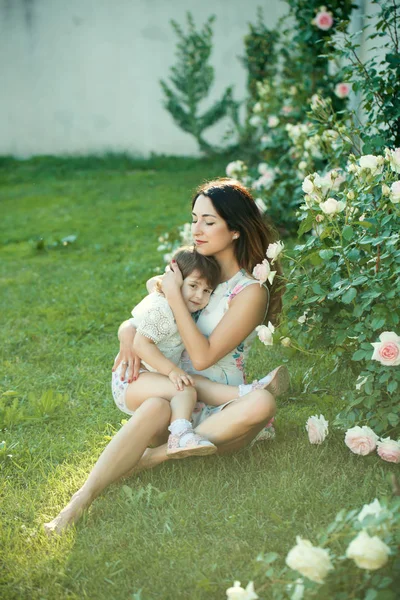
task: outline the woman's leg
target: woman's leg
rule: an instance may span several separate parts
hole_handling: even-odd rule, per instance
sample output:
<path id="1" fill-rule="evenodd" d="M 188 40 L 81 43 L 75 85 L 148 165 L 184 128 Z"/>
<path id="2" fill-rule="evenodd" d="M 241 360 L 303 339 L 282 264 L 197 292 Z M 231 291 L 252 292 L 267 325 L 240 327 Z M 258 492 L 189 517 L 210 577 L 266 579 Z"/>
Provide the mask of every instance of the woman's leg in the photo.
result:
<path id="1" fill-rule="evenodd" d="M 134 468 L 145 450 L 151 443 L 153 439 L 163 433 L 167 428 L 170 421 L 171 412 L 169 402 L 160 397 L 152 397 L 143 402 L 128 422 L 115 435 L 102 453 L 81 489 L 73 496 L 70 502 L 52 522 L 45 524 L 45 528 L 49 533 L 61 531 L 78 520 L 82 513 L 105 488 L 125 475 Z"/>
<path id="2" fill-rule="evenodd" d="M 227 402 L 238 398 L 250 393 L 255 389 L 265 389 L 276 397 L 286 392 L 289 386 L 289 374 L 286 366 L 281 365 L 259 380 L 257 380 L 252 384 L 236 386 L 218 383 L 212 381 L 200 375 L 193 375 L 197 392 L 197 397 L 199 401 L 211 406 L 219 406 Z"/>
<path id="3" fill-rule="evenodd" d="M 231 400 L 238 398 L 239 394 L 239 387 L 220 383 L 214 382 L 201 375 L 192 375 L 193 380 L 194 380 L 197 393 L 197 400 L 211 406 L 219 406 Z"/>
<path id="4" fill-rule="evenodd" d="M 249 443 L 275 415 L 276 409 L 275 398 L 266 390 L 260 389 L 252 392 L 241 398 L 235 400 L 221 411 L 209 417 L 200 424 L 195 430 L 199 434 L 206 437 L 218 447 L 218 453 L 222 454 L 240 449 Z M 137 470 L 152 468 L 168 459 L 166 452 L 166 445 L 155 448 L 147 449 L 137 466 Z"/>

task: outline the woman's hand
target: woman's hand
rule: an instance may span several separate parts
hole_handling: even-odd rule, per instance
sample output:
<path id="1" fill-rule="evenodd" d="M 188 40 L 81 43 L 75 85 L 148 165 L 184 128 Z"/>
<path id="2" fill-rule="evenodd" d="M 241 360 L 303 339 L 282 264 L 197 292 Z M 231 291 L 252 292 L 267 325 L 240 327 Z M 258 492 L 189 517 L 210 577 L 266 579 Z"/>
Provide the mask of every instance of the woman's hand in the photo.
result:
<path id="1" fill-rule="evenodd" d="M 116 358 L 113 366 L 112 371 L 115 371 L 121 363 L 121 381 L 127 380 L 129 384 L 130 383 L 137 380 L 139 373 L 141 363 L 141 359 L 134 351 L 132 346 L 120 345 L 120 350 Z"/>
<path id="2" fill-rule="evenodd" d="M 189 386 L 194 386 L 194 381 L 190 375 L 189 375 L 183 370 L 177 367 L 176 367 L 169 372 L 168 376 L 171 381 L 175 386 L 178 391 L 182 391 L 184 389 L 184 385 Z"/>
<path id="3" fill-rule="evenodd" d="M 182 274 L 176 262 L 172 260 L 169 271 L 168 269 L 163 277 L 161 282 L 162 290 L 166 298 L 180 292 L 181 287 L 183 282 Z"/>
<path id="4" fill-rule="evenodd" d="M 126 378 L 129 384 L 130 383 L 138 378 L 141 362 L 140 358 L 133 349 L 133 343 L 136 331 L 129 320 L 122 323 L 118 332 L 118 336 L 120 343 L 120 350 L 114 362 L 112 370 L 114 372 L 119 366 L 121 364 L 121 379 L 123 382 Z"/>

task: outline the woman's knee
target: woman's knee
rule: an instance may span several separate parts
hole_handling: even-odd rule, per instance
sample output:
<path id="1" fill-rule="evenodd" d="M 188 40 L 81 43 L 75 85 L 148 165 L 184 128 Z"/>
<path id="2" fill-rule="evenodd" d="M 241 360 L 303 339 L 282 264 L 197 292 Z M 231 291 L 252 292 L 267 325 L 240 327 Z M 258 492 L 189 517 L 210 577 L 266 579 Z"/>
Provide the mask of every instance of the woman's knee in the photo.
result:
<path id="1" fill-rule="evenodd" d="M 139 412 L 145 416 L 156 420 L 163 424 L 164 423 L 169 421 L 171 416 L 171 410 L 169 401 L 161 397 L 150 397 L 143 402 L 137 412 Z"/>
<path id="2" fill-rule="evenodd" d="M 271 393 L 266 390 L 262 389 L 260 390 L 256 390 L 247 395 L 245 418 L 249 425 L 255 425 L 270 419 L 276 414 L 276 403 L 274 398 Z"/>

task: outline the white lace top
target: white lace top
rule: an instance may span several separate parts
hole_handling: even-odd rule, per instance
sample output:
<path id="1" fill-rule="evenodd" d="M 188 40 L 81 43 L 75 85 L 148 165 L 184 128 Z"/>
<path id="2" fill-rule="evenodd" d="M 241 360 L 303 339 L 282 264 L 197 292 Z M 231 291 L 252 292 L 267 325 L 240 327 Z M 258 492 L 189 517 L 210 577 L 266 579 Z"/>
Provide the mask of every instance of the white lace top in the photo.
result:
<path id="1" fill-rule="evenodd" d="M 184 350 L 180 364 L 181 368 L 190 373 L 198 373 L 208 378 L 213 381 L 235 385 L 241 385 L 245 380 L 245 362 L 249 353 L 251 344 L 256 335 L 255 329 L 248 337 L 229 353 L 214 365 L 203 371 L 196 371 L 192 366 L 189 355 Z M 206 308 L 201 312 L 197 322 L 197 326 L 206 337 L 209 337 L 222 318 L 229 308 L 230 303 L 234 297 L 249 285 L 259 284 L 259 282 L 246 273 L 243 268 L 229 280 L 218 285 L 214 291 Z"/>
<path id="2" fill-rule="evenodd" d="M 131 313 L 133 317 L 130 321 L 139 333 L 153 341 L 164 356 L 175 364 L 178 364 L 184 347 L 176 325 L 173 313 L 165 297 L 157 292 L 153 292 L 147 296 L 133 309 Z M 154 372 L 156 370 L 142 360 L 142 364 L 150 371 Z"/>

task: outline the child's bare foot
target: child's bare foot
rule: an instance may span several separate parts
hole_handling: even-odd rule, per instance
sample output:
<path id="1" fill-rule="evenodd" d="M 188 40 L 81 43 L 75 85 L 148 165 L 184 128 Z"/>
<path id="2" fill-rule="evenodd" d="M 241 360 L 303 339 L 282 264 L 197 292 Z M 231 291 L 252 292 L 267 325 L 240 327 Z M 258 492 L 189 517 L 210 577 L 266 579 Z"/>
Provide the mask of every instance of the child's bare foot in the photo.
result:
<path id="1" fill-rule="evenodd" d="M 72 498 L 65 508 L 50 522 L 44 524 L 44 529 L 48 536 L 59 535 L 69 527 L 77 522 L 86 508 L 90 505 L 92 498 L 82 490 L 79 490 Z"/>

